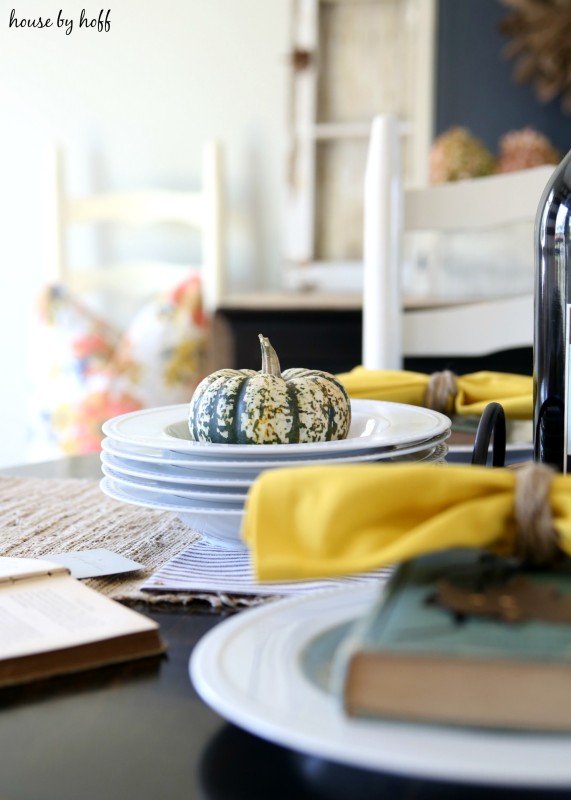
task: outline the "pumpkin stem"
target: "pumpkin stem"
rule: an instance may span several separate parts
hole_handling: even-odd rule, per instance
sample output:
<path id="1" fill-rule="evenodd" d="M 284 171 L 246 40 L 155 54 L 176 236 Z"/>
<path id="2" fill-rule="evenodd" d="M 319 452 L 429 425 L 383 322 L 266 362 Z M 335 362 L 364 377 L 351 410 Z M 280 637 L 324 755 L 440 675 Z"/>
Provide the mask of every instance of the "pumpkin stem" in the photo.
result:
<path id="1" fill-rule="evenodd" d="M 261 334 L 259 334 L 259 340 L 261 345 L 262 363 L 261 373 L 279 376 L 281 375 L 281 370 L 279 361 L 276 353 L 269 341 L 269 339 Z"/>

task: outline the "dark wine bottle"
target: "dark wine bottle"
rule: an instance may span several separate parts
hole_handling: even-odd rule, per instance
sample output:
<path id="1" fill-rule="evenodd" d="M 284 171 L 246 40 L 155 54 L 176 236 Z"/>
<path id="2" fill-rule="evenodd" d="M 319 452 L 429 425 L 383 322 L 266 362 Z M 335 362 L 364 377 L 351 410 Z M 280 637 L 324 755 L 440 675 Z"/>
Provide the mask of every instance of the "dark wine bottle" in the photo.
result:
<path id="1" fill-rule="evenodd" d="M 535 310 L 534 349 L 534 450 L 535 460 L 547 463 L 564 473 L 571 469 L 569 431 L 571 394 L 569 390 L 570 375 L 571 329 L 571 151 L 556 168 L 545 189 L 538 208 L 535 227 Z"/>

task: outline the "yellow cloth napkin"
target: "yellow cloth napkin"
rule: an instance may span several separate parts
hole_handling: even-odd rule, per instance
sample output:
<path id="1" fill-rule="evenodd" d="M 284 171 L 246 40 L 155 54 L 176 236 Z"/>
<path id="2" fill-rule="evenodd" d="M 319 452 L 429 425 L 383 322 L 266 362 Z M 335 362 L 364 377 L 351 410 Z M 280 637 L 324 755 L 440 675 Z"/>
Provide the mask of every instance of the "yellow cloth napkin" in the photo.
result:
<path id="1" fill-rule="evenodd" d="M 468 466 L 403 464 L 355 465 L 346 466 L 320 466 L 273 470 L 262 473 L 254 483 L 247 498 L 246 513 L 242 535 L 251 548 L 256 572 L 260 580 L 288 580 L 340 575 L 371 570 L 434 551 L 456 547 L 479 547 L 504 556 L 514 551 L 515 542 L 514 491 L 518 477 L 518 470 Z M 553 525 L 559 536 L 561 548 L 571 555 L 571 476 L 554 475 L 549 491 Z"/>
<path id="2" fill-rule="evenodd" d="M 533 387 L 531 376 L 486 371 L 456 377 L 457 393 L 451 413 L 462 415 L 481 415 L 488 403 L 495 401 L 502 405 L 507 417 L 514 419 L 531 419 L 533 407 L 532 396 Z M 372 370 L 359 366 L 348 372 L 337 375 L 352 398 L 359 399 L 372 399 L 398 402 L 422 406 L 430 375 L 406 371 L 394 371 Z"/>

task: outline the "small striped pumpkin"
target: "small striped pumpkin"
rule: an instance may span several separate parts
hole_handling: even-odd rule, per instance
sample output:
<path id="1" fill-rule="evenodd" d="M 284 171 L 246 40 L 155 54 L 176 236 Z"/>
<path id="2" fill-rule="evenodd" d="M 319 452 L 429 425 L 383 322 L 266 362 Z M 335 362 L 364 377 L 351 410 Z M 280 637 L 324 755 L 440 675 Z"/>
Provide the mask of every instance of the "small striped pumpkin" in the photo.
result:
<path id="1" fill-rule="evenodd" d="M 197 387 L 191 399 L 189 413 L 190 438 L 195 441 L 234 444 L 280 444 L 330 441 L 346 438 L 351 422 L 350 400 L 343 386 L 332 374 L 316 370 L 293 368 L 281 372 L 277 356 L 268 339 L 259 335 L 262 353 L 262 368 L 260 372 L 246 369 L 222 369 L 206 377 Z"/>

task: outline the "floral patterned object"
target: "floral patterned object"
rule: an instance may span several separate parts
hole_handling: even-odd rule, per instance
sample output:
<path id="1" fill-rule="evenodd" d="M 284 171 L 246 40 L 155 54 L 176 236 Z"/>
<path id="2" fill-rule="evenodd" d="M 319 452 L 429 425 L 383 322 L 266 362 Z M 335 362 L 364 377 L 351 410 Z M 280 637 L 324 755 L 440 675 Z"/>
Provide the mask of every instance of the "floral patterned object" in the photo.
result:
<path id="1" fill-rule="evenodd" d="M 57 453 L 74 454 L 93 452 L 100 449 L 102 423 L 109 418 L 146 407 L 188 402 L 196 385 L 205 376 L 208 326 L 202 310 L 199 277 L 192 276 L 169 294 L 153 298 L 141 308 L 122 336 L 62 286 L 50 287 L 43 293 L 32 331 L 31 371 L 33 404 L 32 413 L 31 448 L 33 457 L 50 457 Z"/>

